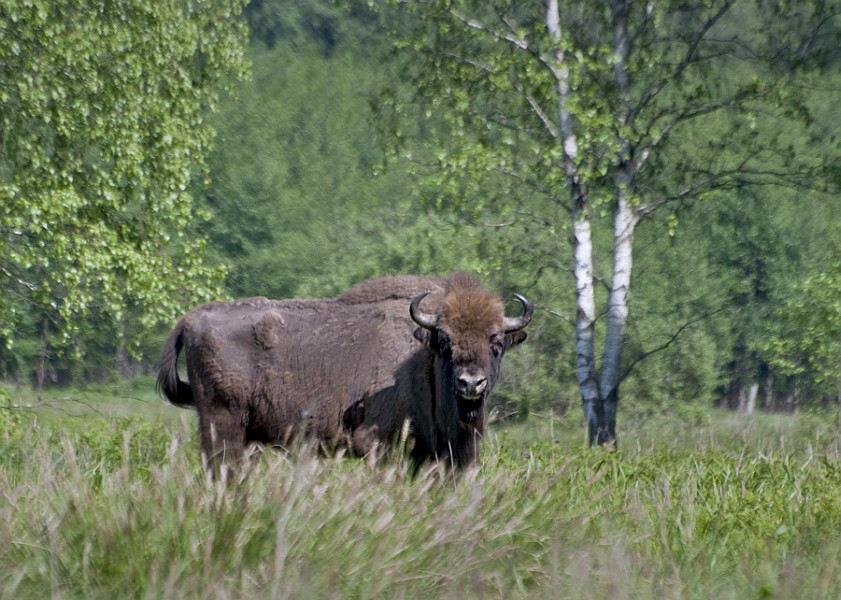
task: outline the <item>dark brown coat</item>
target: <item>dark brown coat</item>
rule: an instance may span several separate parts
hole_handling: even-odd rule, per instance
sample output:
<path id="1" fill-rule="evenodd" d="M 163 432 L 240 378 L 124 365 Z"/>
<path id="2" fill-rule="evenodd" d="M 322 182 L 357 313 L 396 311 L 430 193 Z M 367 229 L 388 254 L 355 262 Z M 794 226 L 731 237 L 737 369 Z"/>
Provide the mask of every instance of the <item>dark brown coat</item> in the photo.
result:
<path id="1" fill-rule="evenodd" d="M 446 459 L 462 465 L 475 460 L 484 425 L 484 405 L 497 378 L 503 351 L 525 340 L 523 329 L 531 316 L 531 306 L 519 296 L 526 312 L 516 320 L 503 316 L 503 301 L 483 288 L 475 278 L 457 273 L 445 279 L 409 276 L 383 278 L 362 283 L 333 300 L 270 300 L 261 297 L 233 302 L 217 302 L 199 306 L 184 316 L 164 343 L 157 387 L 172 404 L 194 407 L 198 410 L 203 451 L 214 465 L 221 456 L 228 463 L 238 460 L 248 442 L 282 444 L 304 433 L 331 446 L 344 446 L 360 456 L 395 441 L 407 420 L 411 425 L 414 458 L 419 462 L 431 458 Z M 188 383 L 179 380 L 176 363 L 182 348 L 185 352 Z"/>

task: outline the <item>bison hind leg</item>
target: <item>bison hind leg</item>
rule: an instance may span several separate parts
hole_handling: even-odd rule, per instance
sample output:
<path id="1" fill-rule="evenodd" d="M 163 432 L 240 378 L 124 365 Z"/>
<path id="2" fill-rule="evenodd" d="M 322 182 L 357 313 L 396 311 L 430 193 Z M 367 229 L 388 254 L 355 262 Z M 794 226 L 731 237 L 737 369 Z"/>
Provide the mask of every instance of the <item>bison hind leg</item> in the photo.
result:
<path id="1" fill-rule="evenodd" d="M 200 414 L 200 426 L 202 453 L 207 463 L 207 467 L 212 470 L 215 479 L 225 478 L 232 479 L 240 470 L 245 453 L 246 439 L 246 429 L 240 418 L 228 411 L 218 411 L 208 414 Z"/>

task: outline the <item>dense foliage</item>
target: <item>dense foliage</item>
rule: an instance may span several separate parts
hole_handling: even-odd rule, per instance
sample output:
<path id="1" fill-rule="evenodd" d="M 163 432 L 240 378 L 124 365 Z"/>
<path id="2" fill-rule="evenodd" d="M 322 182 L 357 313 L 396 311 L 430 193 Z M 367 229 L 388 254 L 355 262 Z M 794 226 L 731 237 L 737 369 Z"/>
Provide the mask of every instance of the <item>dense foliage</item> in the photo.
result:
<path id="1" fill-rule="evenodd" d="M 114 340 L 171 320 L 186 303 L 221 295 L 220 271 L 203 263 L 207 240 L 195 234 L 196 209 L 190 185 L 206 173 L 205 155 L 213 141 L 206 115 L 218 105 L 220 91 L 246 71 L 243 43 L 245 31 L 236 18 L 243 4 L 237 0 L 211 3 L 133 0 L 116 5 L 108 2 L 35 2 L 4 0 L 0 6 L 0 338 L 3 346 L 4 372 L 34 371 L 32 346 L 36 346 L 42 363 L 76 337 L 82 351 L 86 341 L 113 346 Z"/>

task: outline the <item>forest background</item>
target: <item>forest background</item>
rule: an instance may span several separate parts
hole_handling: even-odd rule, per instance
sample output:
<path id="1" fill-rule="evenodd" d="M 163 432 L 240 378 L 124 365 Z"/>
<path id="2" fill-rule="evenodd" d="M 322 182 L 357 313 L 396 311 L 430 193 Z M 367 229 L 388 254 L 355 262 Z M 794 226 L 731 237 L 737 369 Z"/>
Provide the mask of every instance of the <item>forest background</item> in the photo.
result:
<path id="1" fill-rule="evenodd" d="M 197 0 L 0 0 L 0 583 L 0 598 L 444 598 L 837 598 L 841 589 L 841 482 L 838 402 L 841 395 L 841 242 L 838 0 L 585 1 L 447 1 Z M 155 396 L 153 372 L 163 338 L 184 311 L 202 301 L 247 296 L 332 296 L 363 279 L 389 273 L 446 273 L 457 269 L 474 272 L 500 294 L 522 293 L 537 305 L 527 341 L 508 355 L 489 411 L 506 422 L 487 429 L 480 464 L 453 478 L 438 464 L 416 477 L 399 451 L 382 460 L 313 456 L 306 445 L 256 455 L 246 478 L 234 487 L 212 480 L 202 464 L 194 413 L 166 406 Z M 582 438 L 582 392 L 600 371 L 603 381 L 620 383 L 618 452 L 590 449 Z M 633 271 L 625 251 L 633 223 Z M 618 395 L 600 385 L 605 406 Z"/>
<path id="2" fill-rule="evenodd" d="M 576 381 L 575 285 L 571 253 L 556 240 L 573 238 L 572 225 L 563 212 L 527 191 L 502 195 L 497 173 L 472 179 L 467 193 L 434 176 L 449 122 L 431 105 L 422 105 L 412 93 L 421 66 L 394 46 L 388 11 L 313 0 L 295 3 L 255 0 L 244 8 L 250 77 L 240 56 L 228 59 L 227 92 L 201 109 L 216 136 L 203 169 L 193 169 L 185 186 L 190 200 L 171 252 L 182 253 L 189 264 L 161 277 L 167 283 L 141 282 L 142 293 L 130 294 L 117 283 L 115 297 L 93 297 L 86 310 L 70 315 L 61 302 L 74 292 L 72 277 L 61 286 L 41 286 L 55 265 L 14 271 L 22 231 L 11 223 L 4 224 L 2 288 L 6 321 L 0 363 L 6 386 L 65 386 L 152 373 L 163 336 L 182 311 L 208 298 L 333 296 L 363 279 L 394 273 L 446 274 L 457 269 L 477 273 L 489 288 L 524 294 L 538 307 L 526 344 L 509 356 L 491 408 L 501 417 L 520 418 L 546 410 L 579 419 L 580 394 Z M 839 120 L 833 118 L 840 80 L 835 13 L 815 36 L 806 61 L 778 65 L 783 74 L 808 71 L 811 84 L 791 86 L 789 108 L 803 126 L 793 129 L 784 119 L 760 121 L 764 135 L 825 159 L 822 169 L 791 184 L 734 185 L 682 198 L 642 218 L 636 232 L 630 309 L 623 349 L 622 418 L 631 422 L 664 412 L 695 419 L 716 405 L 742 411 L 787 411 L 836 403 L 841 396 L 841 203 L 838 199 Z M 606 297 L 610 282 L 613 208 L 608 204 L 592 211 L 594 247 L 606 258 L 594 262 L 597 299 Z M 678 154 L 693 146 L 688 134 L 666 150 L 665 164 L 681 164 Z M 697 136 L 704 152 L 724 153 L 730 132 L 722 118 L 718 147 Z M 7 150 L 0 176 L 11 178 L 13 158 Z M 403 101 L 402 120 L 391 110 L 397 97 Z M 3 197 L 7 216 L 13 212 L 11 196 Z M 716 118 L 704 125 L 715 133 Z M 159 304 L 151 318 L 148 304 Z"/>

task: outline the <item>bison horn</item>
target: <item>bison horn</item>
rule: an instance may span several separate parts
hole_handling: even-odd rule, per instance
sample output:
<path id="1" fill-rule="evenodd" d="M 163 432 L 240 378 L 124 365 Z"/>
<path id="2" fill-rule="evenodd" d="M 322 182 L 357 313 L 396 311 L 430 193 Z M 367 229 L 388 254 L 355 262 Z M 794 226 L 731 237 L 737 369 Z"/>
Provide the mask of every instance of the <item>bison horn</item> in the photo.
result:
<path id="1" fill-rule="evenodd" d="M 414 322 L 424 328 L 432 330 L 437 328 L 441 315 L 425 313 L 419 309 L 420 302 L 431 292 L 427 291 L 418 295 L 411 301 L 409 309 L 410 315 Z"/>
<path id="2" fill-rule="evenodd" d="M 514 297 L 522 303 L 523 307 L 523 314 L 519 317 L 505 317 L 503 323 L 503 331 L 506 333 L 514 332 L 524 328 L 531 321 L 533 310 L 533 305 L 521 295 L 515 293 Z"/>

